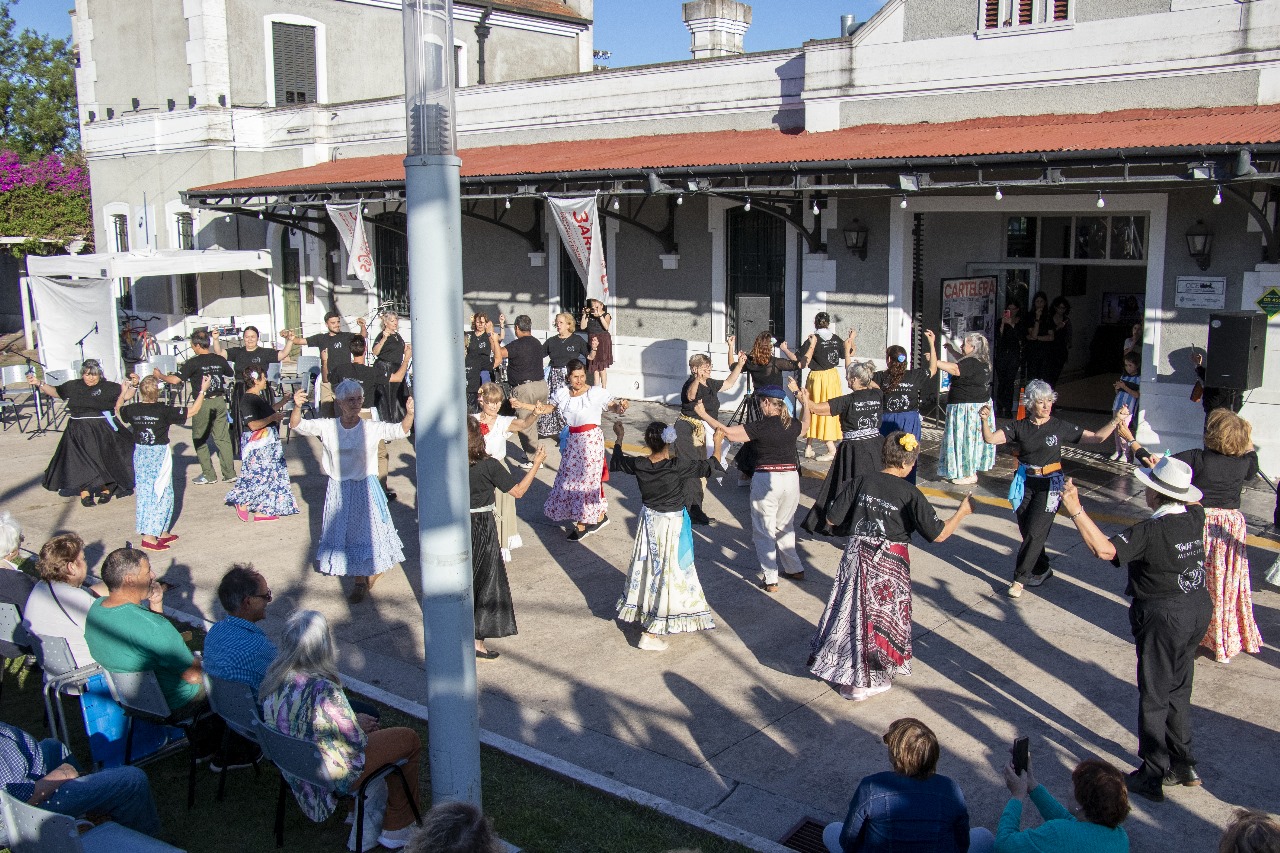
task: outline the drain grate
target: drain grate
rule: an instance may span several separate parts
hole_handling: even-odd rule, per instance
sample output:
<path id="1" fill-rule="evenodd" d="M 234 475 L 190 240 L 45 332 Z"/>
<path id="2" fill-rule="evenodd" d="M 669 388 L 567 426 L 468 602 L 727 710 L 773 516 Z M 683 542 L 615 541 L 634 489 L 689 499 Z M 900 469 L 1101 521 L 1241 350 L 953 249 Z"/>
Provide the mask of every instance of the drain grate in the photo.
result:
<path id="1" fill-rule="evenodd" d="M 780 843 L 786 848 L 804 853 L 828 853 L 827 848 L 823 840 L 823 834 L 826 824 L 810 818 L 806 818 L 784 835 Z"/>

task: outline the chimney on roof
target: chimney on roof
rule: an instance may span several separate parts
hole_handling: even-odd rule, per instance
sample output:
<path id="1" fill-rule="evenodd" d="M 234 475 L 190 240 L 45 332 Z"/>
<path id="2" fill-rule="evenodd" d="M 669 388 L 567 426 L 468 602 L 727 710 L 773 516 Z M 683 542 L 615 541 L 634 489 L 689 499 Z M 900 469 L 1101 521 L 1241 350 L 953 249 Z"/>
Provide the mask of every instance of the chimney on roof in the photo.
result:
<path id="1" fill-rule="evenodd" d="M 693 0 L 683 4 L 683 19 L 692 36 L 691 51 L 694 58 L 701 58 L 743 54 L 743 36 L 751 24 L 751 7 L 745 3 L 734 0 Z"/>

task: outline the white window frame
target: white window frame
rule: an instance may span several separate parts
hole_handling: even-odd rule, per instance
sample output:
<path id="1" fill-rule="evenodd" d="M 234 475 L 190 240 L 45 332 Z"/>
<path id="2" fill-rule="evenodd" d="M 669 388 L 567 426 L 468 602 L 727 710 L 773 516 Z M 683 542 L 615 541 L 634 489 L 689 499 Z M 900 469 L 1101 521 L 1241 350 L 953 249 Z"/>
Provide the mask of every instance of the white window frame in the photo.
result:
<path id="1" fill-rule="evenodd" d="M 1005 21 L 1014 19 L 1020 0 L 998 0 L 1000 26 L 994 29 L 987 29 L 985 25 L 987 0 L 979 0 L 977 11 L 977 21 L 975 34 L 977 38 L 995 38 L 1022 34 L 1060 31 L 1073 29 L 1075 24 L 1076 0 L 1068 0 L 1068 11 L 1066 20 L 1056 21 L 1052 19 L 1054 0 L 1032 0 L 1032 22 L 1028 24 L 1013 23 L 1006 26 Z"/>
<path id="2" fill-rule="evenodd" d="M 282 106 L 276 102 L 274 67 L 274 42 L 272 25 L 276 23 L 312 27 L 315 31 L 316 81 L 317 90 L 316 97 L 316 104 L 327 104 L 329 100 L 327 73 L 327 33 L 325 24 L 312 18 L 289 14 L 264 15 L 264 75 L 266 91 L 266 101 L 269 107 Z"/>

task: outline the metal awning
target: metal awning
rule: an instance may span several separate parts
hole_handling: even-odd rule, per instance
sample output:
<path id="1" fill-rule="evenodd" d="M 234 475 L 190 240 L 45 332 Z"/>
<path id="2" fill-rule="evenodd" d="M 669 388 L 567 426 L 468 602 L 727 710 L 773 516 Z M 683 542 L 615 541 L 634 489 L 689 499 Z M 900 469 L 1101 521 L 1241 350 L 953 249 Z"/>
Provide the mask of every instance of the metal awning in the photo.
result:
<path id="1" fill-rule="evenodd" d="M 265 269 L 270 269 L 273 263 L 268 251 L 205 249 L 201 250 L 161 250 L 149 252 L 125 252 L 46 256 L 29 255 L 26 260 L 28 275 L 61 278 L 139 278 L 149 276 L 179 275 Z"/>

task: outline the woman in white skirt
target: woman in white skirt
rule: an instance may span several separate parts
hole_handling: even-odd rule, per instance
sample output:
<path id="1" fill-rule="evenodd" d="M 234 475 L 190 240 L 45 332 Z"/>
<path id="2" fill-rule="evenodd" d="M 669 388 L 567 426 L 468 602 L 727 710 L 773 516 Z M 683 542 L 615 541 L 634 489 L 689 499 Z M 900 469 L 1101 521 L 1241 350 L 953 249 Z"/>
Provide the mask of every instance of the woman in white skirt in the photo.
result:
<path id="1" fill-rule="evenodd" d="M 658 422 L 651 423 L 645 431 L 645 443 L 651 453 L 645 457 L 630 457 L 623 452 L 624 425 L 616 420 L 613 427 L 616 439 L 610 469 L 635 475 L 640 488 L 642 507 L 627 585 L 617 604 L 618 620 L 641 623 L 643 630 L 638 646 L 641 650 L 660 651 L 668 647 L 662 635 L 712 629 L 714 622 L 694 566 L 691 522 L 683 497 L 686 480 L 704 478 L 723 471 L 721 459 L 723 433 L 717 429 L 713 439 L 715 451 L 710 459 L 672 456 L 672 444 L 677 439 L 674 427 Z"/>
<path id="2" fill-rule="evenodd" d="M 938 471 L 939 476 L 956 484 L 969 485 L 978 483 L 977 473 L 988 471 L 994 466 L 995 446 L 984 442 L 982 433 L 983 419 L 980 413 L 984 406 L 991 407 L 991 384 L 992 374 L 987 337 L 979 332 L 970 332 L 964 336 L 957 362 L 937 361 L 935 332 L 925 329 L 928 348 L 926 353 L 931 375 L 938 369 L 951 376 L 945 429 L 940 451 Z M 988 416 L 987 427 L 993 429 L 995 421 Z"/>
<path id="3" fill-rule="evenodd" d="M 479 412 L 471 416 L 479 423 L 487 454 L 500 463 L 504 470 L 511 472 L 505 461 L 507 455 L 508 435 L 528 429 L 538 417 L 536 409 L 522 419 L 498 414 L 506 395 L 497 383 L 484 383 L 478 391 Z M 515 499 L 510 493 L 495 488 L 495 508 L 494 512 L 503 563 L 510 563 L 512 556 L 511 551 L 522 546 L 522 539 L 518 531 Z"/>
<path id="4" fill-rule="evenodd" d="M 378 444 L 408 437 L 413 423 L 413 399 L 407 398 L 405 419 L 399 423 L 387 423 L 361 419 L 363 392 L 358 382 L 344 379 L 334 390 L 335 404 L 340 417 L 302 420 L 302 410 L 307 401 L 306 393 L 300 390 L 295 395 L 289 428 L 297 433 L 318 438 L 323 446 L 322 469 L 330 479 L 324 507 L 321 534 L 316 556 L 317 570 L 322 574 L 356 578 L 355 587 L 349 597 L 352 602 L 362 601 L 381 574 L 403 559 L 403 546 L 393 524 L 385 495 L 378 481 Z"/>

